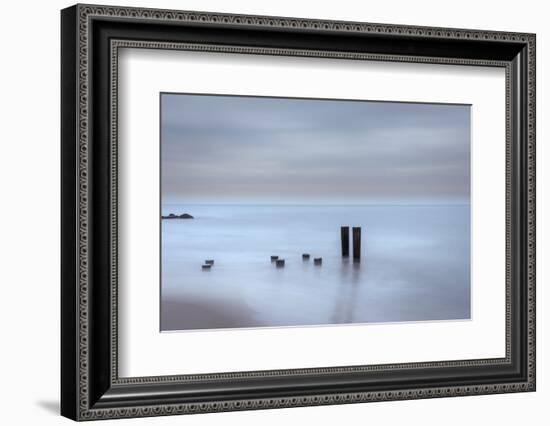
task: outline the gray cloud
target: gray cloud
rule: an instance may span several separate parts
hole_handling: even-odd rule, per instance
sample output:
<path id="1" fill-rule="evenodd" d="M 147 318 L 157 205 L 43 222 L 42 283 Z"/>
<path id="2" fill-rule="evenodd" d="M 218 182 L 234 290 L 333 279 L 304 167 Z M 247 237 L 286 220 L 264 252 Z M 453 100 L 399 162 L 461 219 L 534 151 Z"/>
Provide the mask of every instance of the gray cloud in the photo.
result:
<path id="1" fill-rule="evenodd" d="M 300 99 L 163 94 L 161 100 L 161 163 L 163 202 L 234 200 L 291 201 L 334 201 L 375 202 L 380 200 L 436 202 L 449 200 L 467 202 L 470 194 L 470 106 L 460 105 L 351 101 L 304 100 Z"/>

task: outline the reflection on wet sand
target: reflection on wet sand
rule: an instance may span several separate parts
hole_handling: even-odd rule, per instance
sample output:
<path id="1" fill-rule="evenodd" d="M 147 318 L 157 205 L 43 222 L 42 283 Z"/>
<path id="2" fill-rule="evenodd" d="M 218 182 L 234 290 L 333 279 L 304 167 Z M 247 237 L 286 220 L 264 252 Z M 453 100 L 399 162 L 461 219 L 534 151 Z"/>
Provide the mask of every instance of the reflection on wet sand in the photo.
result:
<path id="1" fill-rule="evenodd" d="M 355 306 L 357 298 L 357 291 L 359 283 L 359 276 L 361 267 L 361 263 L 353 262 L 346 258 L 341 259 L 340 272 L 340 276 L 341 290 L 336 301 L 334 313 L 332 317 L 332 321 L 337 324 L 342 323 L 354 323 L 354 316 Z"/>

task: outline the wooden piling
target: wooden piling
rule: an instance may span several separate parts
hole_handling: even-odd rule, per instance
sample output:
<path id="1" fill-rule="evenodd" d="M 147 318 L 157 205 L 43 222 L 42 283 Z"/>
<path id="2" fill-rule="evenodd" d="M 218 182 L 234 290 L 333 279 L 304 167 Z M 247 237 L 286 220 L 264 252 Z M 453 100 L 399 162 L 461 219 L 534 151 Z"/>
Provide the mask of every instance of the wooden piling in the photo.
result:
<path id="1" fill-rule="evenodd" d="M 342 253 L 342 257 L 349 257 L 349 227 L 347 226 L 342 226 L 341 229 L 341 241 Z"/>
<path id="2" fill-rule="evenodd" d="M 317 265 L 321 265 L 322 263 L 322 258 L 314 258 L 314 264 Z"/>
<path id="3" fill-rule="evenodd" d="M 210 264 L 205 264 L 201 266 L 202 268 L 202 270 L 210 270 L 212 265 Z"/>
<path id="4" fill-rule="evenodd" d="M 284 267 L 285 265 L 285 260 L 283 259 L 278 259 L 274 262 L 276 262 L 276 266 L 279 267 Z"/>
<path id="5" fill-rule="evenodd" d="M 279 257 L 280 256 L 272 255 L 271 258 L 271 262 L 275 262 Z"/>
<path id="6" fill-rule="evenodd" d="M 306 261 L 310 259 L 310 254 L 308 254 L 304 253 L 303 255 L 302 253 L 302 258 L 305 262 Z"/>
<path id="7" fill-rule="evenodd" d="M 214 260 L 212 259 L 208 259 L 210 260 L 205 260 L 205 264 L 208 265 L 212 265 L 214 264 Z"/>
<path id="8" fill-rule="evenodd" d="M 359 262 L 361 257 L 361 227 L 353 227 L 353 259 L 354 261 Z"/>

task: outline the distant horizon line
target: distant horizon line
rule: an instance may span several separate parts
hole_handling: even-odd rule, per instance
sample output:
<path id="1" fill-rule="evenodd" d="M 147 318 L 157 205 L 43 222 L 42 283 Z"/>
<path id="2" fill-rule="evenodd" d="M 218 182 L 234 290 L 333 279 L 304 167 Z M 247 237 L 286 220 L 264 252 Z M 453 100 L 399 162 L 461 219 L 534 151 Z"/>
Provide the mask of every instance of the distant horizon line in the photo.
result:
<path id="1" fill-rule="evenodd" d="M 471 201 L 465 202 L 456 202 L 450 201 L 448 202 L 370 202 L 356 203 L 352 202 L 334 203 L 328 203 L 318 202 L 310 203 L 288 202 L 173 202 L 161 203 L 161 206 L 188 205 L 225 205 L 240 206 L 245 205 L 256 206 L 260 205 L 271 206 L 276 205 L 299 206 L 431 206 L 466 205 L 471 205 Z"/>

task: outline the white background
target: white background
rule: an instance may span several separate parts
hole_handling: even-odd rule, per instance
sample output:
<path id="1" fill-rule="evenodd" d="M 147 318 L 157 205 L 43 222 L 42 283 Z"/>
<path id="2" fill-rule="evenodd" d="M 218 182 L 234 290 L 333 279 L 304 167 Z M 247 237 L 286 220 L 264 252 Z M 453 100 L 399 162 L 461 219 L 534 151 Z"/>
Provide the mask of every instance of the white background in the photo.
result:
<path id="1" fill-rule="evenodd" d="M 3 3 L 1 32 L 2 56 L 0 87 L 1 122 L 0 129 L 0 183 L 3 203 L 0 216 L 0 318 L 2 341 L 0 356 L 2 424 L 69 424 L 68 420 L 58 417 L 59 368 L 59 10 L 70 2 L 52 0 L 48 2 L 28 1 Z M 119 424 L 255 425 L 260 424 L 348 424 L 471 425 L 486 422 L 503 425 L 532 424 L 547 424 L 550 378 L 548 342 L 550 338 L 550 295 L 546 286 L 550 277 L 550 232 L 547 219 L 550 214 L 550 169 L 550 151 L 546 142 L 549 127 L 542 119 L 550 114 L 547 77 L 550 73 L 550 34 L 544 2 L 534 0 L 516 1 L 464 1 L 445 4 L 440 1 L 327 2 L 272 0 L 261 2 L 235 0 L 169 1 L 105 1 L 108 5 L 123 3 L 139 6 L 336 19 L 533 32 L 537 32 L 538 100 L 537 203 L 538 289 L 538 391 L 534 393 L 307 408 L 148 419 L 118 420 Z"/>
<path id="2" fill-rule="evenodd" d="M 216 53 L 123 49 L 119 54 L 119 181 L 121 197 L 119 207 L 119 374 L 124 377 L 317 367 L 462 359 L 497 358 L 505 356 L 505 103 L 505 73 L 503 68 L 329 60 L 313 58 L 228 55 Z M 472 162 L 472 262 L 471 267 L 472 320 L 309 327 L 284 327 L 264 329 L 201 331 L 159 334 L 159 228 L 158 224 L 159 176 L 158 106 L 159 92 L 227 93 L 243 95 L 321 97 L 348 99 L 399 100 L 472 104 L 471 148 Z M 222 357 L 217 350 L 204 349 L 225 347 Z"/>

